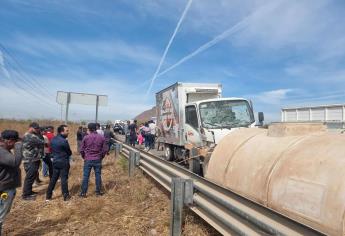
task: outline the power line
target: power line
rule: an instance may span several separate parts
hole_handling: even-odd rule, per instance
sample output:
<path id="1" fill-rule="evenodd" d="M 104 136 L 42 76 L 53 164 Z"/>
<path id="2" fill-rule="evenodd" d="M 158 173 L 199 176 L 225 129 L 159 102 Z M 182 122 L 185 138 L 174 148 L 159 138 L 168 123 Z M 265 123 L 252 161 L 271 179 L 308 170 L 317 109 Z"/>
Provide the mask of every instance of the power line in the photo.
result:
<path id="1" fill-rule="evenodd" d="M 39 92 L 49 97 L 50 97 L 53 95 L 48 93 L 49 89 L 41 84 L 42 83 L 37 82 L 36 78 L 33 77 L 28 75 L 23 68 L 23 67 L 19 61 L 14 54 L 13 54 L 5 47 L 0 43 L 0 47 L 15 64 L 19 70 L 15 70 L 16 72 L 21 74 L 22 76 L 22 80 L 26 81 L 27 85 L 36 90 L 39 90 Z"/>
<path id="2" fill-rule="evenodd" d="M 15 86 L 16 87 L 28 94 L 29 94 L 37 99 L 40 103 L 48 106 L 47 102 L 48 103 L 53 106 L 57 105 L 48 98 L 52 95 L 47 95 L 47 93 L 45 93 L 45 91 L 31 83 L 31 80 L 30 80 L 25 77 L 25 73 L 20 68 L 18 71 L 13 63 L 14 59 L 13 59 L 13 55 L 9 55 L 8 50 L 7 51 L 5 48 L 7 57 L 10 57 L 13 61 L 9 60 L 4 61 L 5 58 L 3 53 L 3 65 L 1 65 L 5 68 L 5 62 L 8 66 L 13 67 L 9 73 L 9 71 L 5 69 L 7 79 L 9 79 Z M 9 74 L 11 71 L 12 75 L 15 71 L 15 78 Z M 4 51 L 4 47 L 0 45 L 0 46 Z M 46 94 L 46 97 L 42 95 L 42 94 Z M 18 79 L 19 81 L 16 80 Z"/>
<path id="3" fill-rule="evenodd" d="M 12 84 L 26 95 L 29 95 L 34 98 L 38 100 L 37 101 L 43 105 L 48 106 L 46 107 L 53 108 L 43 101 L 47 100 L 46 99 L 46 98 L 36 93 L 31 90 L 24 87 L 23 88 L 23 84 L 19 83 L 22 82 L 24 83 L 22 79 L 20 82 L 15 80 L 11 75 L 11 71 L 7 70 L 5 67 L 5 61 L 2 61 L 4 62 L 0 65 L 4 68 L 3 69 L 5 76 Z M 47 102 L 53 103 L 48 100 Z M 11 64 L 7 64 L 10 66 L 11 66 Z M 27 84 L 27 80 L 26 83 L 24 84 Z M 2 58 L 4 58 L 3 56 Z"/>
<path id="4" fill-rule="evenodd" d="M 28 93 L 34 97 L 40 102 L 42 103 L 44 101 L 53 105 L 57 105 L 42 95 L 40 91 L 27 81 L 23 79 L 20 75 L 16 75 L 14 76 L 10 74 L 13 74 L 12 69 L 11 69 L 6 77 L 10 81 L 17 87 L 23 91 L 27 93 Z M 11 67 L 12 65 L 8 63 L 8 67 L 9 65 Z"/>
<path id="5" fill-rule="evenodd" d="M 10 77 L 5 76 L 8 80 L 12 82 L 13 85 L 21 91 L 24 92 L 21 94 L 28 95 L 29 95 L 37 100 L 37 102 L 41 103 L 41 104 L 46 106 L 50 108 L 52 107 L 47 104 L 48 103 L 44 103 L 44 99 L 43 99 L 35 93 L 30 90 L 29 90 L 24 87 L 10 76 Z M 7 88 L 11 89 L 10 87 Z"/>
<path id="6" fill-rule="evenodd" d="M 25 71 L 25 69 L 23 69 L 23 67 L 19 61 L 14 54 L 7 49 L 4 45 L 0 43 L 0 46 L 6 53 L 18 66 L 22 71 Z M 49 90 L 48 88 L 44 86 L 36 80 L 37 79 L 33 77 L 28 75 L 27 73 L 26 76 L 31 78 L 32 82 L 37 86 L 44 90 Z"/>

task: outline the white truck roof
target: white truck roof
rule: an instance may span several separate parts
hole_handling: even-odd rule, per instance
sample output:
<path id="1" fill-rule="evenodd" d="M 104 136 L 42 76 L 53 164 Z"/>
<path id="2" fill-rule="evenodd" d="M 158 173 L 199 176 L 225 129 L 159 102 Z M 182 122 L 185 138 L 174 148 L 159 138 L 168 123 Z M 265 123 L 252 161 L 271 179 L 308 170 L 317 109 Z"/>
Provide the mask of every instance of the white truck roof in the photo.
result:
<path id="1" fill-rule="evenodd" d="M 182 87 L 187 88 L 193 90 L 193 92 L 199 92 L 196 90 L 205 89 L 216 89 L 220 90 L 221 93 L 222 85 L 218 83 L 192 83 L 176 82 L 176 83 L 157 92 L 156 94 L 158 94 L 165 91 L 170 89 L 174 87 Z M 192 92 L 191 90 L 190 92 Z M 201 90 L 200 92 L 202 92 Z"/>
<path id="2" fill-rule="evenodd" d="M 186 105 L 191 104 L 196 104 L 200 105 L 198 104 L 206 102 L 221 101 L 225 101 L 232 100 L 236 101 L 239 100 L 243 100 L 249 102 L 249 100 L 244 98 L 236 97 L 228 97 L 226 98 L 222 98 L 210 99 L 199 101 L 194 102 L 190 103 L 189 103 Z"/>

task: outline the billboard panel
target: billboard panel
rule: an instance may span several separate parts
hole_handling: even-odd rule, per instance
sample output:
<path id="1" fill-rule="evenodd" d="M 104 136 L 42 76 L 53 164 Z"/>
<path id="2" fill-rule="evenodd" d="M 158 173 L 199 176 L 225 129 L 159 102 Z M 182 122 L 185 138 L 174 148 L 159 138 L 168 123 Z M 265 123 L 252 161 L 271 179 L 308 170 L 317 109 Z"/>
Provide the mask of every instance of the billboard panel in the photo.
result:
<path id="1" fill-rule="evenodd" d="M 70 92 L 58 91 L 56 100 L 58 104 L 66 105 L 68 100 L 68 93 L 70 93 L 70 98 L 69 103 L 72 104 L 91 105 L 96 105 L 97 97 L 97 95 L 99 99 L 98 104 L 100 106 L 107 106 L 108 100 L 108 99 L 107 95 L 98 95 L 94 94 L 78 93 Z"/>

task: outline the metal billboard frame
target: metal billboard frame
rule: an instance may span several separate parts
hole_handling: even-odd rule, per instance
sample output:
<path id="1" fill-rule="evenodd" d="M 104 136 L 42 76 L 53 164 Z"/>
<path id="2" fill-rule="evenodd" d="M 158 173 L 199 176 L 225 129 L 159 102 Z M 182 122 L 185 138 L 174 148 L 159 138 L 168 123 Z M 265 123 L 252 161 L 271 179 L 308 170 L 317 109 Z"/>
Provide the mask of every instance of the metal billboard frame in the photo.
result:
<path id="1" fill-rule="evenodd" d="M 57 103 L 61 105 L 66 105 L 65 120 L 66 125 L 68 121 L 69 104 L 70 106 L 71 102 L 71 95 L 89 96 L 94 96 L 95 98 L 96 112 L 95 121 L 97 124 L 98 120 L 98 110 L 100 105 L 103 106 L 107 106 L 108 100 L 108 96 L 106 95 L 95 94 L 85 93 L 71 92 L 61 91 L 57 91 L 56 100 Z M 61 102 L 61 96 L 60 94 L 65 94 L 68 96 L 64 99 L 64 97 L 62 100 L 66 100 Z M 93 101 L 92 104 L 85 104 L 76 102 L 72 102 L 72 104 L 78 104 L 89 105 L 93 105 Z M 100 102 L 100 97 L 103 97 L 104 99 L 103 103 L 101 105 Z"/>

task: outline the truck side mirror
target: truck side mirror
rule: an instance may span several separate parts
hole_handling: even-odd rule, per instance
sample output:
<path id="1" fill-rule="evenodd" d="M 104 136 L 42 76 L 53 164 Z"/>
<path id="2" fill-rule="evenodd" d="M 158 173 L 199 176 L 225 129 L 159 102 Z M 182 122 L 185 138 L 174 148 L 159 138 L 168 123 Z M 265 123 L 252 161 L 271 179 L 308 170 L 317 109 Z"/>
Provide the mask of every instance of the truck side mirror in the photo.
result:
<path id="1" fill-rule="evenodd" d="M 262 112 L 258 112 L 258 115 L 259 125 L 263 125 L 264 117 L 264 113 Z"/>

